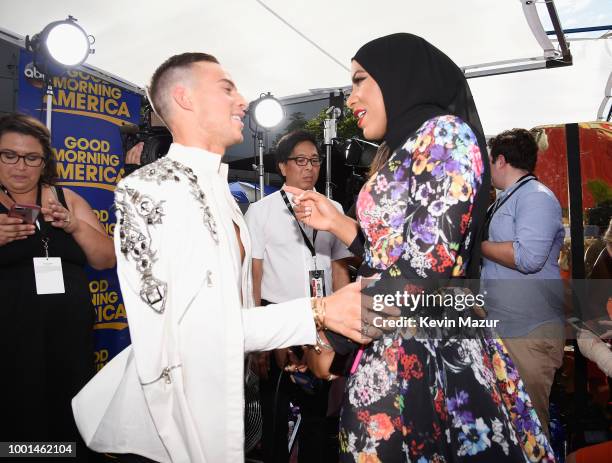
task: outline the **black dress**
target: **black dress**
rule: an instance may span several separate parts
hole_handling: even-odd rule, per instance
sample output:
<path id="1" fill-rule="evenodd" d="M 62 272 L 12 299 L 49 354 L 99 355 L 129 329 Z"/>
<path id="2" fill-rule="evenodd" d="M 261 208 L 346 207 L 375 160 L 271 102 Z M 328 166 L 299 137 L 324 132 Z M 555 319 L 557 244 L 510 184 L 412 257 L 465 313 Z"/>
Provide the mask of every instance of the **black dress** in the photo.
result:
<path id="1" fill-rule="evenodd" d="M 88 279 L 84 270 L 87 257 L 71 235 L 44 222 L 41 215 L 35 234 L 0 247 L 0 310 L 2 318 L 2 333 L 0 337 L 0 367 L 2 371 L 0 382 L 0 441 L 15 441 L 78 442 L 77 458 L 69 461 L 87 461 L 88 451 L 83 447 L 72 415 L 71 400 L 94 374 L 93 339 L 94 312 L 88 287 Z M 61 257 L 65 289 L 65 294 L 37 295 L 33 265 L 33 257 L 44 257 L 43 236 L 48 236 L 49 257 Z M 58 199 L 67 208 L 63 191 L 57 187 Z M 7 213 L 6 209 L 0 203 L 0 213 Z"/>

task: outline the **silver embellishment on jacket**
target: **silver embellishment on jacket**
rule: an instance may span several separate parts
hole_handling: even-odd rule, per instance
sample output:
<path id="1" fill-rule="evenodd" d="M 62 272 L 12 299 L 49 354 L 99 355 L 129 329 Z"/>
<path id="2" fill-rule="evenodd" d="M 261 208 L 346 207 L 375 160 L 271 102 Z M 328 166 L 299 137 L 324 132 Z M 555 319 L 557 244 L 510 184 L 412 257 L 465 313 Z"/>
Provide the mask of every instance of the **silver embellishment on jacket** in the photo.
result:
<path id="1" fill-rule="evenodd" d="M 118 187 L 115 193 L 115 201 L 119 228 L 120 248 L 126 259 L 133 259 L 136 264 L 136 269 L 141 274 L 142 287 L 140 293 L 141 299 L 154 310 L 160 314 L 164 312 L 167 292 L 167 284 L 153 276 L 152 267 L 155 260 L 155 253 L 151 248 L 151 238 L 146 229 L 146 236 L 141 230 L 134 211 L 143 218 L 146 225 L 161 224 L 163 215 L 162 201 L 156 202 L 150 197 L 130 188 Z"/>
<path id="2" fill-rule="evenodd" d="M 180 182 L 181 176 L 187 179 L 192 195 L 200 205 L 203 215 L 203 221 L 210 233 L 215 244 L 219 244 L 217 229 L 217 225 L 207 201 L 206 195 L 197 182 L 197 177 L 191 168 L 187 167 L 177 161 L 164 157 L 138 170 L 132 174 L 145 181 L 154 181 L 160 186 L 162 182 L 171 181 Z"/>
<path id="3" fill-rule="evenodd" d="M 162 371 L 159 377 L 151 381 L 143 383 L 141 382 L 142 387 L 143 386 L 147 386 L 156 383 L 162 379 L 164 379 L 166 384 L 171 384 L 172 382 L 172 370 L 173 370 L 182 366 L 182 364 L 178 364 L 178 365 L 169 366 L 162 369 Z"/>

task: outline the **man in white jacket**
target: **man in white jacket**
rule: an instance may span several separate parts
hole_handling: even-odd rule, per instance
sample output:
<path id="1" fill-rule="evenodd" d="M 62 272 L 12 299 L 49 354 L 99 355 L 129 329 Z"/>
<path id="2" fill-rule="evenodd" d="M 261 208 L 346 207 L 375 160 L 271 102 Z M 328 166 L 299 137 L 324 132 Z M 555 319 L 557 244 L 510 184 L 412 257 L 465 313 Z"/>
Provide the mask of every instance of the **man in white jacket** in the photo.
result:
<path id="1" fill-rule="evenodd" d="M 118 453 L 134 453 L 163 462 L 243 462 L 244 353 L 317 342 L 316 330 L 324 326 L 363 343 L 360 331 L 360 291 L 356 283 L 320 301 L 304 298 L 262 308 L 252 308 L 251 251 L 248 229 L 227 185 L 227 165 L 220 163 L 226 148 L 241 141 L 246 102 L 229 76 L 212 56 L 201 53 L 187 53 L 171 57 L 156 70 L 151 80 L 150 97 L 155 110 L 172 132 L 174 142 L 166 157 L 140 169 L 119 183 L 116 192 L 117 223 L 115 237 L 119 278 L 129 320 L 132 345 L 109 363 L 73 400 L 74 417 L 85 440 L 93 450 Z"/>

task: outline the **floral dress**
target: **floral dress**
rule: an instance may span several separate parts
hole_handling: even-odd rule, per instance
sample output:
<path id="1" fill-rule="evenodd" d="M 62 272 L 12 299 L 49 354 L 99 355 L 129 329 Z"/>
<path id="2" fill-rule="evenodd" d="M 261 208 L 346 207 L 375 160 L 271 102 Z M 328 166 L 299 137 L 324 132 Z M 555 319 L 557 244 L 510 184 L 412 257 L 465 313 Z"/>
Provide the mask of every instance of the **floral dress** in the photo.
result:
<path id="1" fill-rule="evenodd" d="M 404 336 L 397 333 L 373 342 L 367 347 L 355 373 L 349 377 L 341 417 L 340 441 L 341 461 L 365 463 L 390 462 L 553 462 L 554 457 L 523 384 L 501 341 L 478 329 L 474 335 L 443 339 Z M 459 277 L 466 273 L 466 250 L 472 237 L 471 212 L 483 173 L 482 160 L 476 138 L 469 126 L 458 117 L 447 115 L 430 119 L 394 153 L 384 167 L 364 185 L 357 202 L 358 219 L 365 239 L 365 262 L 380 273 L 380 282 L 412 278 L 429 279 Z"/>

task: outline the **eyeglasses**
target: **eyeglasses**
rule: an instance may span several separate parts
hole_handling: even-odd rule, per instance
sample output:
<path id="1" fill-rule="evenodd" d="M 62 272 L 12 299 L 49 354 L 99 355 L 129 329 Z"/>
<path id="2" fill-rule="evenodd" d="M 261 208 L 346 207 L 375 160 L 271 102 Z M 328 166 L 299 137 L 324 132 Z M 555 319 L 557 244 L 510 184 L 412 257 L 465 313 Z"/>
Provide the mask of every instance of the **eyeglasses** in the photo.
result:
<path id="1" fill-rule="evenodd" d="M 3 150 L 5 151 L 0 151 L 0 159 L 3 163 L 13 165 L 18 163 L 20 159 L 23 159 L 26 166 L 33 167 L 39 167 L 43 165 L 46 160 L 44 156 L 34 153 L 24 155 L 20 155 L 15 152 L 7 150 Z"/>
<path id="2" fill-rule="evenodd" d="M 296 164 L 297 165 L 301 167 L 306 166 L 310 161 L 310 163 L 313 167 L 316 166 L 320 166 L 324 158 L 320 157 L 315 158 L 297 157 L 290 157 L 286 159 L 289 160 L 293 160 Z"/>

